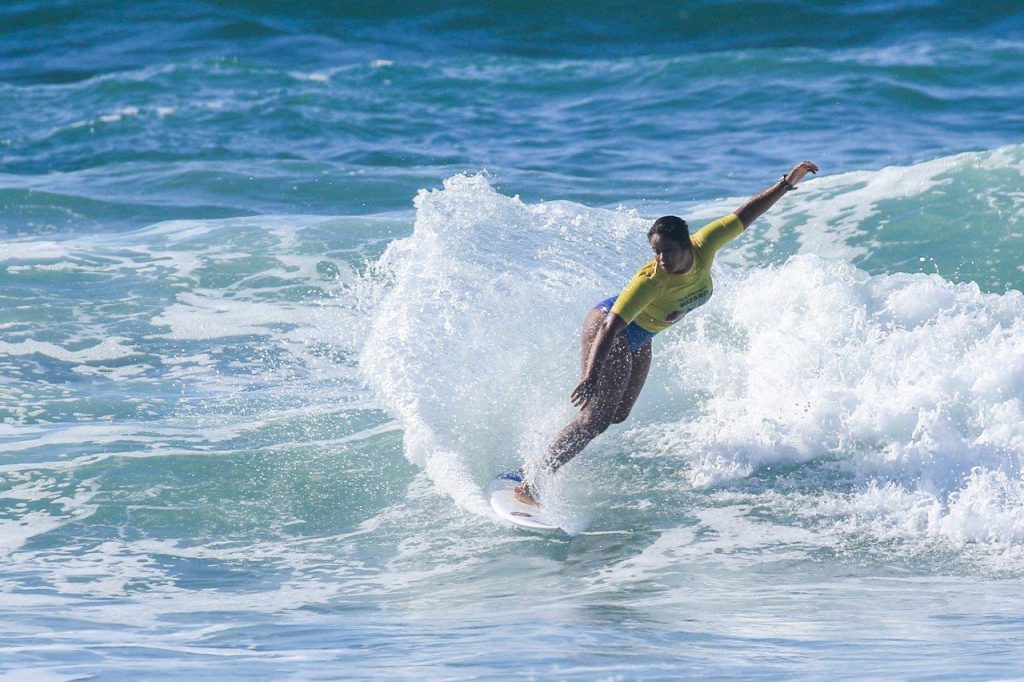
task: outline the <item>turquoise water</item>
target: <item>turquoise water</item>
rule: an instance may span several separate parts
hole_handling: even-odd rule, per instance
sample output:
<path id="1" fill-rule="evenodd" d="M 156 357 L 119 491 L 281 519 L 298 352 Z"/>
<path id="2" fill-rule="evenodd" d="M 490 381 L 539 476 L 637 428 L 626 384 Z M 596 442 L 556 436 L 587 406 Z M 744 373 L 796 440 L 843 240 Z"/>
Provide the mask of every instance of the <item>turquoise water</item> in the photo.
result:
<path id="1" fill-rule="evenodd" d="M 1018 677 L 1024 664 L 1024 295 L 1023 12 L 1018 3 L 656 3 L 628 9 L 613 3 L 423 3 L 412 9 L 342 4 L 23 2 L 0 9 L 0 508 L 0 675 L 4 680 L 223 679 L 985 679 Z M 571 415 L 580 321 L 594 302 L 615 292 L 648 256 L 643 234 L 653 217 L 676 212 L 696 225 L 730 211 L 804 157 L 823 167 L 721 255 L 713 300 L 655 340 L 653 373 L 629 422 L 610 430 L 548 485 L 550 506 L 570 534 L 545 538 L 511 530 L 492 518 L 482 493 L 496 471 L 538 461 L 549 438 Z"/>

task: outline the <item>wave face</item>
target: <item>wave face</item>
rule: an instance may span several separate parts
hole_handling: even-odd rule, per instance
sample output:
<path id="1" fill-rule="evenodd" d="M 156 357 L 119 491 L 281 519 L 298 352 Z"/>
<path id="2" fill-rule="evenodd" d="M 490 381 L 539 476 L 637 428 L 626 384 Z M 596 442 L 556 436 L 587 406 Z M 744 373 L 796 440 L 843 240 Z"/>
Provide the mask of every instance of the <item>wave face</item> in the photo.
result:
<path id="1" fill-rule="evenodd" d="M 755 500 L 766 496 L 808 518 L 834 513 L 838 526 L 915 542 L 935 537 L 955 544 L 982 542 L 1016 556 L 1024 546 L 1021 403 L 1024 392 L 1024 300 L 1018 290 L 987 294 L 974 282 L 952 282 L 937 274 L 872 274 L 821 252 L 853 249 L 864 231 L 844 232 L 842 221 L 823 218 L 821 210 L 845 214 L 847 204 L 859 208 L 856 224 L 862 228 L 884 217 L 878 206 L 895 200 L 924 207 L 950 170 L 1003 160 L 1020 171 L 1019 148 L 881 172 L 872 178 L 860 173 L 808 182 L 768 228 L 816 236 L 780 262 L 760 267 L 722 263 L 713 301 L 656 339 L 653 372 L 630 426 L 605 436 L 571 477 L 584 489 L 609 476 L 618 488 L 641 494 L 643 486 L 632 480 L 636 461 L 665 470 L 676 489 L 741 491 Z M 403 425 L 407 458 L 427 471 L 438 487 L 474 513 L 487 513 L 480 492 L 490 475 L 503 466 L 537 463 L 551 434 L 572 416 L 565 397 L 578 379 L 578 327 L 591 304 L 614 292 L 646 258 L 642 237 L 647 222 L 632 212 L 597 210 L 562 202 L 531 205 L 497 193 L 482 176 L 457 176 L 441 190 L 419 194 L 413 235 L 390 245 L 374 272 L 392 282 L 379 304 L 362 357 L 362 369 Z M 739 249 L 755 252 L 773 243 L 756 227 L 738 242 Z M 800 491 L 796 497 L 763 490 L 766 485 Z M 865 202 L 866 188 L 885 186 L 871 202 Z M 713 217 L 718 205 L 694 211 Z M 983 235 L 986 215 L 975 215 Z"/>

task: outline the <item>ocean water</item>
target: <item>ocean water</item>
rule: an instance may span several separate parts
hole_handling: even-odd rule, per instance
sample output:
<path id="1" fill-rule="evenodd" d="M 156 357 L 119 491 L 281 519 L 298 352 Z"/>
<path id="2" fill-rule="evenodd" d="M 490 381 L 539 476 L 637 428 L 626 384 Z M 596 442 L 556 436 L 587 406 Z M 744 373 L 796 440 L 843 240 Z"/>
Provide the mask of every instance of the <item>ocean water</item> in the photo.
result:
<path id="1" fill-rule="evenodd" d="M 1022 679 L 1024 671 L 1024 9 L 1019 2 L 674 2 L 359 3 L 15 1 L 0 5 L 0 655 L 0 680 L 271 679 L 607 680 L 742 679 Z M 655 340 L 652 375 L 629 422 L 611 429 L 546 486 L 546 500 L 568 533 L 543 537 L 505 527 L 490 514 L 483 492 L 495 472 L 537 462 L 552 435 L 573 415 L 580 323 L 592 303 L 615 292 L 649 256 L 643 233 L 653 217 L 676 212 L 695 226 L 732 210 L 804 158 L 822 167 L 719 256 L 713 300 Z"/>

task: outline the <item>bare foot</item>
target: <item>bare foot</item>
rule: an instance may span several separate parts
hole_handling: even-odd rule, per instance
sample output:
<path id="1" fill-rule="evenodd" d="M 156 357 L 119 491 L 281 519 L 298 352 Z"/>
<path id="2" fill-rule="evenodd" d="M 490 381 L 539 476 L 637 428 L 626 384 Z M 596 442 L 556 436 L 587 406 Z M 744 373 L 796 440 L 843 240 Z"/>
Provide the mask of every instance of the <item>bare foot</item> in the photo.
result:
<path id="1" fill-rule="evenodd" d="M 528 484 L 525 481 L 514 488 L 514 493 L 515 499 L 525 504 L 533 506 L 539 506 L 539 504 L 532 495 Z"/>

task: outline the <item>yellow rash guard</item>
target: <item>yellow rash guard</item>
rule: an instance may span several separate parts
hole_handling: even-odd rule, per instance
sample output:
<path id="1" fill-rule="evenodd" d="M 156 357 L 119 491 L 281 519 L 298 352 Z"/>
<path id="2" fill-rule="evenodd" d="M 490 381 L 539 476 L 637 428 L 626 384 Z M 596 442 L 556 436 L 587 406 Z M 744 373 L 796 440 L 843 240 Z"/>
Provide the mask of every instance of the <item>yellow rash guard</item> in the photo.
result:
<path id="1" fill-rule="evenodd" d="M 707 302 L 712 294 L 711 266 L 715 255 L 720 248 L 743 232 L 744 226 L 738 217 L 733 213 L 710 223 L 691 236 L 694 254 L 693 267 L 684 274 L 668 273 L 659 267 L 656 260 L 652 260 L 642 267 L 617 297 L 610 310 L 628 323 L 633 322 L 653 334 L 666 329 L 688 312 Z"/>

